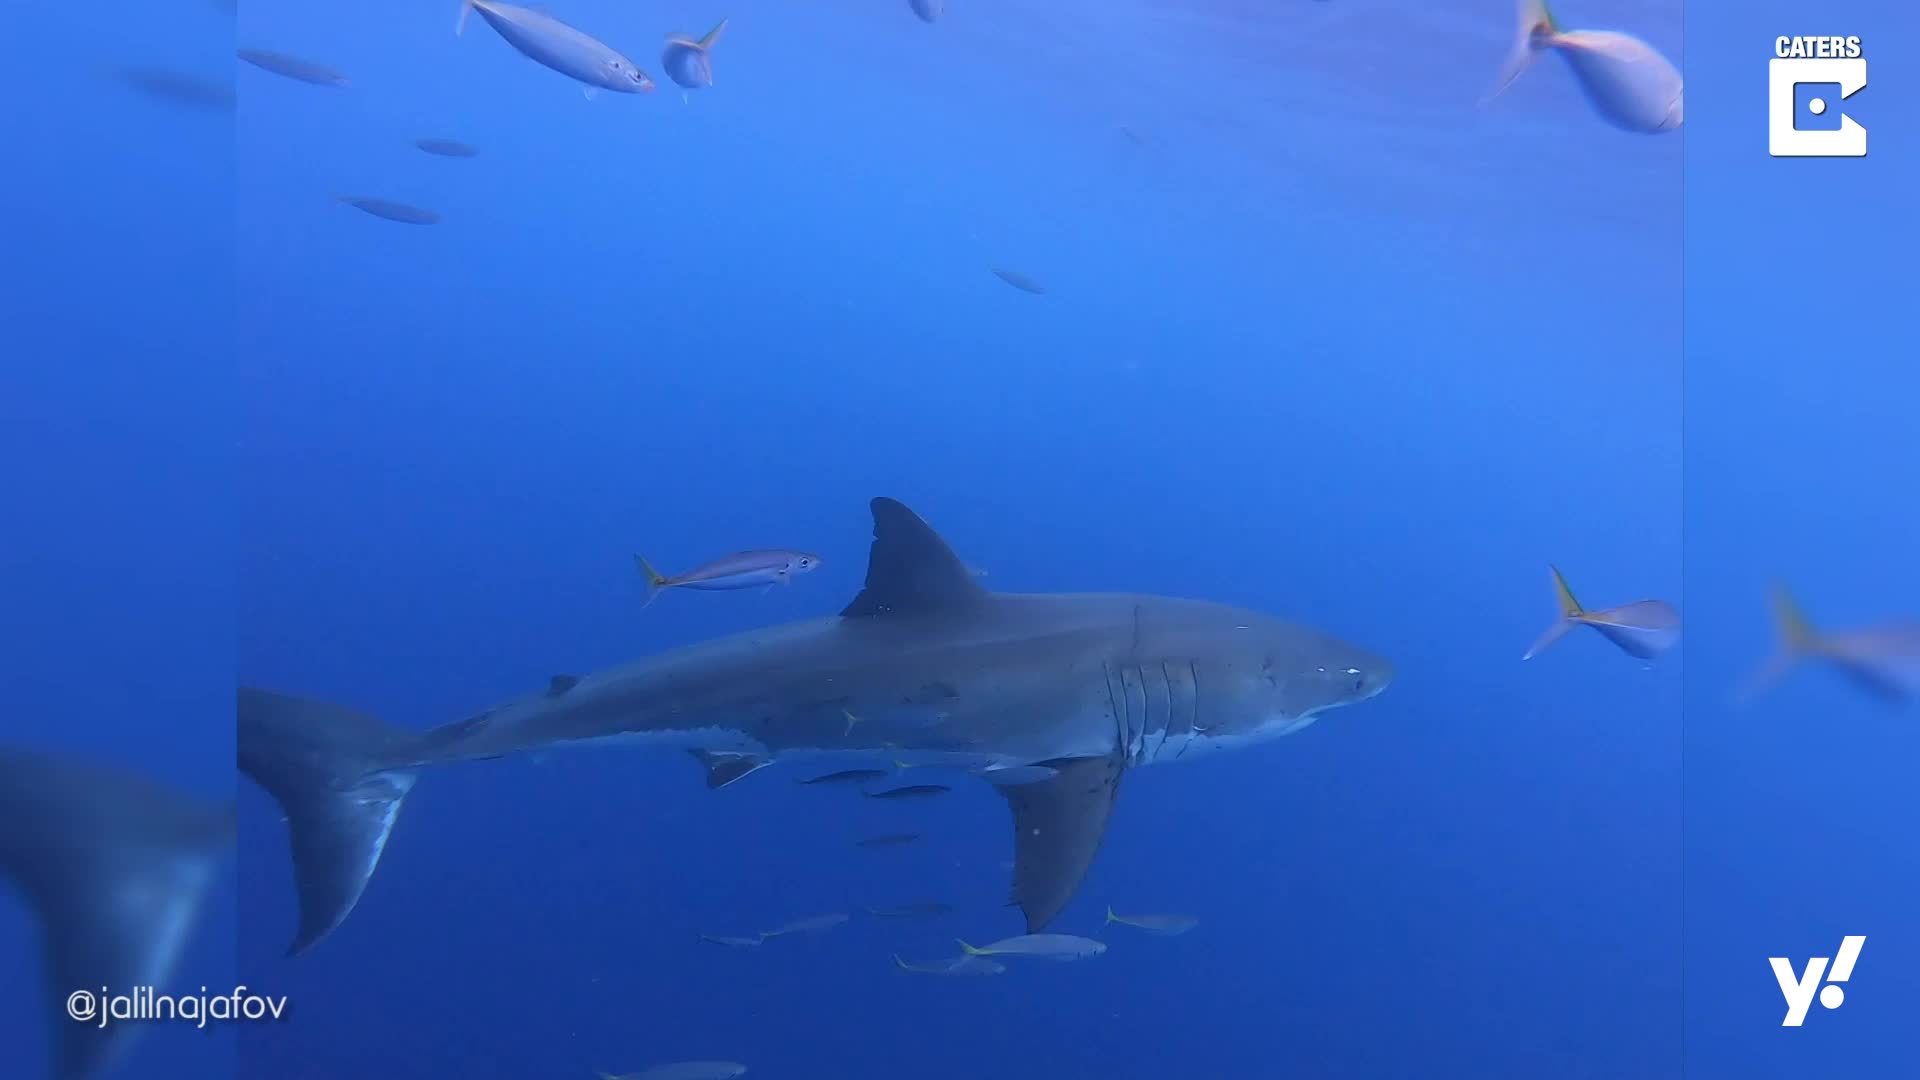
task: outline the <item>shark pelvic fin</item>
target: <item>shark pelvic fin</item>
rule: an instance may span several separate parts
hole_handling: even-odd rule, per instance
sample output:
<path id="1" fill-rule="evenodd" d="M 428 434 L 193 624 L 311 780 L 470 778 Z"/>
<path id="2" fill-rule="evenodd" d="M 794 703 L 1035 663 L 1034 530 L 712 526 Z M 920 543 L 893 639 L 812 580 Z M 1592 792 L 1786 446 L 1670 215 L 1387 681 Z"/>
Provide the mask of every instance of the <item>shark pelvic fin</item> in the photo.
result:
<path id="1" fill-rule="evenodd" d="M 300 911 L 299 927 L 286 955 L 300 954 L 340 925 L 355 907 L 379 863 L 404 800 L 418 776 L 409 766 L 424 743 L 419 736 L 342 706 L 242 686 L 238 693 L 236 744 L 240 769 L 278 801 L 287 815 Z"/>
<path id="2" fill-rule="evenodd" d="M 1117 793 L 1124 762 L 1118 753 L 1106 757 L 1060 760 L 1046 763 L 1059 771 L 1057 776 L 1042 782 L 999 788 L 1012 810 L 1015 838 L 1012 902 L 1023 910 L 1029 934 L 1043 930 L 1065 907 L 1081 884 L 1100 846 Z"/>
<path id="3" fill-rule="evenodd" d="M 234 839 L 233 804 L 204 803 L 118 769 L 14 747 L 0 746 L 0 881 L 16 883 L 42 922 L 44 980 L 49 1004 L 81 988 L 155 986 L 157 993 L 169 992 L 173 972 L 206 893 Z M 65 1080 L 94 1077 L 112 1065 L 143 1024 L 76 1023 L 61 1011 L 51 1025 L 52 1076 Z"/>
<path id="4" fill-rule="evenodd" d="M 687 752 L 706 769 L 706 785 L 709 790 L 717 789 L 731 784 L 769 764 L 770 759 L 750 754 L 724 754 L 695 749 Z"/>
<path id="5" fill-rule="evenodd" d="M 840 614 L 844 617 L 867 617 L 894 613 L 917 614 L 966 609 L 987 594 L 945 541 L 911 510 L 896 500 L 880 496 L 870 502 L 875 529 L 864 588 Z"/>

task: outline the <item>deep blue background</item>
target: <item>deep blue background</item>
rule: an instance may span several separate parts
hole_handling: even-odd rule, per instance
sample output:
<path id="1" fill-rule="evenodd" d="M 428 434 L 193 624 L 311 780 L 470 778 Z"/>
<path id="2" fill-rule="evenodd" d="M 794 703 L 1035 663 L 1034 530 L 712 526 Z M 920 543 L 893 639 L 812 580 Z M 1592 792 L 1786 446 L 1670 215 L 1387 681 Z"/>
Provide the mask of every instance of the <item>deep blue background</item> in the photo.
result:
<path id="1" fill-rule="evenodd" d="M 1119 936 L 1099 961 L 980 980 L 908 979 L 887 961 L 1006 932 L 1006 813 L 984 786 L 929 805 L 878 805 L 763 774 L 715 795 L 677 755 L 574 753 L 449 769 L 422 782 L 360 911 L 310 956 L 280 959 L 295 916 L 278 808 L 243 783 L 240 854 L 181 979 L 291 994 L 296 1020 L 244 1033 L 242 1074 L 287 1077 L 587 1074 L 700 1055 L 746 1060 L 758 1075 L 1678 1075 L 1894 1075 L 1915 1003 L 1910 716 L 1873 709 L 1811 671 L 1753 710 L 1728 712 L 1725 694 L 1769 649 L 1763 587 L 1782 574 L 1835 626 L 1914 610 L 1911 375 L 1895 291 L 1912 271 L 1895 223 L 1910 215 L 1912 19 L 1868 5 L 1689 4 L 1687 133 L 1647 139 L 1605 128 L 1551 57 L 1485 111 L 1472 108 L 1506 49 L 1507 3 L 965 4 L 929 27 L 895 4 L 632 5 L 572 0 L 556 12 L 657 69 L 657 39 L 732 15 L 711 91 L 589 101 L 476 23 L 456 39 L 453 4 L 326 6 L 249 5 L 238 39 L 337 65 L 355 85 L 329 91 L 232 65 L 218 6 L 187 4 L 98 27 L 77 12 L 43 31 L 100 62 L 82 73 L 50 47 L 9 68 L 7 195 L 17 244 L 7 288 L 5 619 L 10 737 L 90 749 L 216 794 L 231 788 L 230 680 L 251 681 L 342 700 L 412 726 L 443 722 L 572 672 L 715 634 L 836 610 L 859 584 L 872 494 L 906 499 L 999 589 L 1135 589 L 1237 602 L 1319 625 L 1393 657 L 1400 681 L 1382 698 L 1255 752 L 1131 777 L 1100 860 L 1060 929 L 1094 931 L 1103 905 L 1196 914 L 1201 928 L 1177 940 Z M 1847 107 L 1871 132 L 1866 161 L 1778 161 L 1765 156 L 1765 63 L 1777 33 L 1860 33 L 1873 80 Z M 1548 560 L 1594 605 L 1664 595 L 1688 613 L 1688 645 L 1652 668 L 1581 634 L 1528 665 L 1516 658 L 1549 618 Z M 674 567 L 742 546 L 816 549 L 825 569 L 774 595 L 670 595 L 642 613 L 628 552 Z M 1788 1031 L 1766 957 L 1827 955 L 1849 933 L 1869 936 L 1845 1006 Z M 873 922 L 738 953 L 697 943 L 815 912 L 926 899 L 961 907 L 939 923 Z M 0 900 L 2 1044 L 41 1053 L 30 922 Z M 98 71 L 119 61 L 201 68 L 239 92 L 233 120 L 147 101 Z M 145 1042 L 133 1067 L 155 1077 L 224 1074 L 221 1037 L 171 1032 Z M 1558 14 L 1633 31 L 1680 59 L 1679 6 L 1650 0 Z M 429 204 L 446 223 L 410 230 L 329 202 L 339 192 Z M 430 159 L 406 143 L 429 133 L 480 144 L 475 161 Z M 869 853 L 849 841 L 899 827 L 927 833 L 919 848 Z M 1008 290 L 994 265 L 1044 281 L 1043 298 Z"/>

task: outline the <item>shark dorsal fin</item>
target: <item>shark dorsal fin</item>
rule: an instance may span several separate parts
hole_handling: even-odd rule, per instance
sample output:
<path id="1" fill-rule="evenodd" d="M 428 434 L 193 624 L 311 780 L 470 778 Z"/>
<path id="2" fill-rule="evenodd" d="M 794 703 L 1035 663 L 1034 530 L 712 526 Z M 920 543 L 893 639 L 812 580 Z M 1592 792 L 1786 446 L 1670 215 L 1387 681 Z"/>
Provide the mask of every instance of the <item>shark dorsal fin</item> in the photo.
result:
<path id="1" fill-rule="evenodd" d="M 579 677 L 565 674 L 558 674 L 551 677 L 548 690 L 548 696 L 557 697 L 566 693 L 579 683 Z"/>
<path id="2" fill-rule="evenodd" d="M 985 595 L 975 576 L 959 561 L 945 541 L 915 513 L 895 499 L 880 497 L 871 500 L 874 534 L 864 588 L 841 613 L 843 617 L 865 617 L 895 613 L 925 613 L 969 607 Z"/>

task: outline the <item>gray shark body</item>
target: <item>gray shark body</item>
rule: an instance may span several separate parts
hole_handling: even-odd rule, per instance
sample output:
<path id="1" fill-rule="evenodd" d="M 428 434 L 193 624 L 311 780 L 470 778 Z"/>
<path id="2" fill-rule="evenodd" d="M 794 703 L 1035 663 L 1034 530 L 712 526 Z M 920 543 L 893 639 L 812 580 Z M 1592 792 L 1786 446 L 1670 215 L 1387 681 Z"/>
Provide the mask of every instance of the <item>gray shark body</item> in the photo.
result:
<path id="1" fill-rule="evenodd" d="M 700 643 L 585 677 L 556 676 L 546 690 L 415 736 L 345 710 L 257 690 L 240 691 L 241 765 L 288 807 L 303 908 L 299 951 L 344 919 L 364 886 L 417 769 L 442 763 L 506 756 L 560 745 L 633 744 L 686 750 L 707 766 L 709 787 L 722 787 L 776 760 L 793 757 L 887 758 L 984 770 L 1045 764 L 1058 772 L 1043 781 L 1003 787 L 1015 821 L 1014 900 L 1037 931 L 1070 900 L 1099 846 L 1122 774 L 1136 767 L 1188 759 L 1298 731 L 1327 709 L 1372 697 L 1392 678 L 1386 661 L 1316 631 L 1224 605 L 1143 595 L 990 594 L 922 520 L 893 499 L 873 502 L 875 533 L 865 588 L 841 614 Z"/>
<path id="2" fill-rule="evenodd" d="M 12 881 L 41 919 L 45 998 L 52 1010 L 52 1074 L 59 1080 L 84 1080 L 109 1068 L 142 1025 L 80 1023 L 60 1009 L 75 991 L 129 995 L 144 985 L 164 994 L 205 896 L 234 840 L 233 805 L 205 803 L 123 770 L 23 748 L 0 746 L 0 882 Z"/>

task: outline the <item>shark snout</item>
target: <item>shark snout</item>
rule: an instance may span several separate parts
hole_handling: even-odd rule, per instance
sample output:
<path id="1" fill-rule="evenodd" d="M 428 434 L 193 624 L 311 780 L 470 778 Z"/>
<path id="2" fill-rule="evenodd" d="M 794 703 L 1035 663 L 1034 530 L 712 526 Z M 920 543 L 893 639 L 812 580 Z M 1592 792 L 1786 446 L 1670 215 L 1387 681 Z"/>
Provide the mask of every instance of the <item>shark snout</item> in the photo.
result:
<path id="1" fill-rule="evenodd" d="M 1363 665 L 1359 677 L 1360 687 L 1356 700 L 1365 700 L 1376 696 L 1383 691 L 1393 682 L 1395 673 L 1391 663 L 1383 659 L 1376 659 L 1371 664 Z"/>

